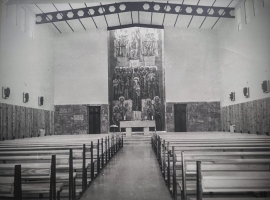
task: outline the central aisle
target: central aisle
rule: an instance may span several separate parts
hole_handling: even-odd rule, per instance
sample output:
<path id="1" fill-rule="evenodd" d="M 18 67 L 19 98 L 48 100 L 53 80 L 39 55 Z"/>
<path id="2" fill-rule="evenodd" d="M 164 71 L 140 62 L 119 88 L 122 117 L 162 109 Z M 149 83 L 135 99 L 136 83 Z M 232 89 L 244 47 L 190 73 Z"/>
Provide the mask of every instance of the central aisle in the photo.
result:
<path id="1" fill-rule="evenodd" d="M 133 144 L 125 145 L 112 159 L 101 173 L 84 194 L 81 199 L 84 200 L 88 199 L 97 200 L 139 200 L 143 199 L 152 200 L 171 200 L 169 192 L 162 177 L 154 152 L 149 144 L 139 144 Z"/>

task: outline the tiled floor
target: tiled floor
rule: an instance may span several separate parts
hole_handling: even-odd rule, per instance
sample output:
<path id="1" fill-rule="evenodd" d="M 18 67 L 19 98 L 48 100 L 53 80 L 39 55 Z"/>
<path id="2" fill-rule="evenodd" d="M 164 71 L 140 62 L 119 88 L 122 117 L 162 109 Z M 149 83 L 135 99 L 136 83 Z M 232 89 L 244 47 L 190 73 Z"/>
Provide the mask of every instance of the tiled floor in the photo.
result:
<path id="1" fill-rule="evenodd" d="M 162 177 L 154 152 L 149 144 L 142 144 L 138 145 L 134 144 L 130 144 L 123 147 L 108 164 L 105 168 L 84 194 L 81 199 L 84 200 L 88 199 L 95 200 L 140 200 L 144 199 L 151 200 L 171 200 L 169 192 Z"/>

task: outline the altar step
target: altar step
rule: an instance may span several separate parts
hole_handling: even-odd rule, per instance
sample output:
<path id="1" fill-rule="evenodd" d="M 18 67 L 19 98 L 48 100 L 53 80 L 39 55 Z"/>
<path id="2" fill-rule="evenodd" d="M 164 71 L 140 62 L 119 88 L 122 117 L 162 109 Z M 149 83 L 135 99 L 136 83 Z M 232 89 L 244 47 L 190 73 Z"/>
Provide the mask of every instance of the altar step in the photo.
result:
<path id="1" fill-rule="evenodd" d="M 124 145 L 131 145 L 135 144 L 138 145 L 143 144 L 147 144 L 151 145 L 151 136 L 136 135 L 132 135 L 132 137 L 128 137 L 124 136 L 123 138 L 124 142 Z"/>

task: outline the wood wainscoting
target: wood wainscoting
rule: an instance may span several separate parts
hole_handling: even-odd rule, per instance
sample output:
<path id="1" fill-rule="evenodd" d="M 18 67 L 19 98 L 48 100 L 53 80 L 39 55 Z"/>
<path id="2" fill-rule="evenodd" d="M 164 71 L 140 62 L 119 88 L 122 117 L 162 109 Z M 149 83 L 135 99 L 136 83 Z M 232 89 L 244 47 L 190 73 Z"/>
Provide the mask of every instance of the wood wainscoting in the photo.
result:
<path id="1" fill-rule="evenodd" d="M 7 140 L 19 138 L 24 138 L 35 137 L 39 136 L 39 129 L 45 129 L 45 135 L 54 134 L 54 111 L 38 109 L 21 106 L 13 105 L 2 103 L 0 103 L 0 140 Z"/>
<path id="2" fill-rule="evenodd" d="M 253 101 L 223 107 L 222 106 L 221 111 L 222 131 L 229 131 L 230 129 L 230 125 L 235 125 L 235 132 L 241 133 L 260 134 L 269 134 L 270 132 L 270 98 L 263 98 L 265 99 L 261 99 Z"/>

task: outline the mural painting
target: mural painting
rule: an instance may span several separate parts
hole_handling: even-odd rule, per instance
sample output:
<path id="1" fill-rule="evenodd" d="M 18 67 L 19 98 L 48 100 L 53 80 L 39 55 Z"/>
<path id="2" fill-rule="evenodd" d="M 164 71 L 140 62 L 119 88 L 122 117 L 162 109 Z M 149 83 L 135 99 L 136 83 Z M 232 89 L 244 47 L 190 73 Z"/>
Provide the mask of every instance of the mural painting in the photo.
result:
<path id="1" fill-rule="evenodd" d="M 164 130 L 165 128 L 164 118 L 165 114 L 165 109 L 164 105 L 165 99 L 163 65 L 163 29 L 142 28 L 136 27 L 114 30 L 108 31 L 109 43 L 109 91 L 110 113 L 111 118 L 110 123 L 118 126 L 121 120 L 133 121 L 134 120 L 155 120 L 156 122 L 157 130 Z"/>

